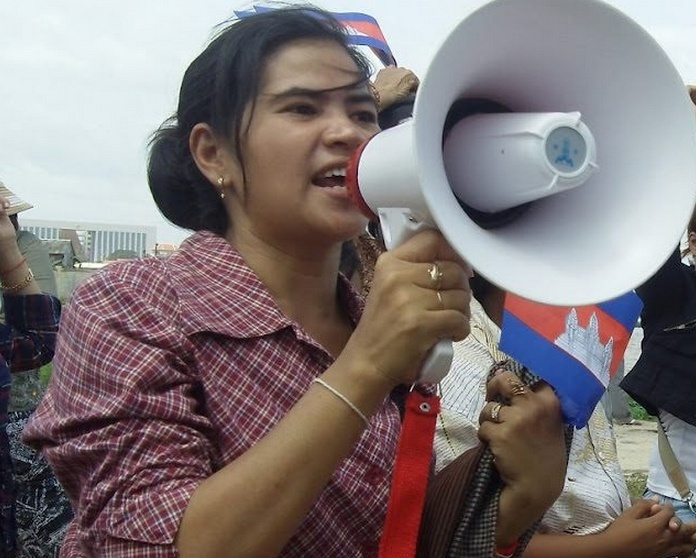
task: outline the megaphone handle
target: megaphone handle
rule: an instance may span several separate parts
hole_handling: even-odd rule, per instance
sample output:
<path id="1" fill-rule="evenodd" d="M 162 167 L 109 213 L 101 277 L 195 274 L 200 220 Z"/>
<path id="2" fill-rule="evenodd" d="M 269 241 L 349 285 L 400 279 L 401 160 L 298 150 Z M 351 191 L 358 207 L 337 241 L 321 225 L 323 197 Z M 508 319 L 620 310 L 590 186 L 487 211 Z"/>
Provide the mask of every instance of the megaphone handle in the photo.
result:
<path id="1" fill-rule="evenodd" d="M 378 210 L 379 219 L 385 245 L 388 250 L 393 249 L 421 230 L 434 227 L 424 222 L 414 218 L 412 212 L 409 208 L 386 208 Z M 438 383 L 446 376 L 450 369 L 453 356 L 453 349 L 452 342 L 448 340 L 442 340 L 437 343 L 428 353 L 419 373 L 417 381 L 428 383 Z"/>
<path id="2" fill-rule="evenodd" d="M 453 346 L 452 341 L 446 340 L 442 340 L 437 343 L 429 352 L 419 372 L 418 381 L 428 383 L 439 383 L 449 372 L 453 357 Z"/>

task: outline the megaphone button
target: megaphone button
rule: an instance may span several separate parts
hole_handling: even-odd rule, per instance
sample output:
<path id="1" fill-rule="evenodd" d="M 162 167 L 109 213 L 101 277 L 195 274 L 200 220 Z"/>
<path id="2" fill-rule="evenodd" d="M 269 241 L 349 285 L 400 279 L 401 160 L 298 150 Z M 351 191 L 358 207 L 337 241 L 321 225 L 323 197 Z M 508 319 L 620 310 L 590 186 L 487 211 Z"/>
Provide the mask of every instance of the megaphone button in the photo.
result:
<path id="1" fill-rule="evenodd" d="M 584 137 L 576 130 L 567 126 L 562 126 L 553 130 L 546 139 L 546 156 L 550 164 L 560 173 L 575 173 L 584 166 L 587 160 L 587 144 Z"/>

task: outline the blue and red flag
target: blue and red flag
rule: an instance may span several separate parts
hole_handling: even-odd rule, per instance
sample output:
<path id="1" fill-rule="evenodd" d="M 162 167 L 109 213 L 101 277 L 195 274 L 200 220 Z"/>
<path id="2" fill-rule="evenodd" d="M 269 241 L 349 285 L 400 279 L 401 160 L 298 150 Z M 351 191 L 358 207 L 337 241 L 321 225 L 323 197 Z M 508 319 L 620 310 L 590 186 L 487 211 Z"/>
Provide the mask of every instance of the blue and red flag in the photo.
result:
<path id="1" fill-rule="evenodd" d="M 357 12 L 332 13 L 332 15 L 346 28 L 349 35 L 349 42 L 352 44 L 366 46 L 370 48 L 385 66 L 396 65 L 396 61 L 376 19 L 366 14 Z"/>
<path id="2" fill-rule="evenodd" d="M 604 393 L 610 379 L 616 372 L 621 362 L 642 307 L 641 299 L 632 291 L 613 300 L 589 306 L 566 307 L 552 306 L 530 301 L 508 293 L 506 297 L 500 343 L 500 349 L 546 381 L 554 388 L 561 403 L 564 419 L 579 428 L 584 426 Z"/>
<path id="3" fill-rule="evenodd" d="M 344 27 L 347 31 L 349 44 L 369 47 L 385 66 L 396 65 L 396 61 L 376 19 L 366 14 L 357 12 L 330 12 Z M 260 13 L 266 12 L 279 8 L 271 5 L 254 4 L 251 9 L 234 11 L 235 16 L 241 19 Z"/>

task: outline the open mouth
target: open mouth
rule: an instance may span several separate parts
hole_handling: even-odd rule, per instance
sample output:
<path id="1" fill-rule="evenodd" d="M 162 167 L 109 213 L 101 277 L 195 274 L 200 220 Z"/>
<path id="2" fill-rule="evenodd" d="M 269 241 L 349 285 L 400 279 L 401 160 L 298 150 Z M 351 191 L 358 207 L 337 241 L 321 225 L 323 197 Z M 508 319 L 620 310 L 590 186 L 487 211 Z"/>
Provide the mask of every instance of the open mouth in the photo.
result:
<path id="1" fill-rule="evenodd" d="M 338 168 L 331 169 L 318 175 L 313 178 L 313 184 L 323 188 L 344 187 L 345 183 L 346 171 L 345 167 L 336 167 Z"/>

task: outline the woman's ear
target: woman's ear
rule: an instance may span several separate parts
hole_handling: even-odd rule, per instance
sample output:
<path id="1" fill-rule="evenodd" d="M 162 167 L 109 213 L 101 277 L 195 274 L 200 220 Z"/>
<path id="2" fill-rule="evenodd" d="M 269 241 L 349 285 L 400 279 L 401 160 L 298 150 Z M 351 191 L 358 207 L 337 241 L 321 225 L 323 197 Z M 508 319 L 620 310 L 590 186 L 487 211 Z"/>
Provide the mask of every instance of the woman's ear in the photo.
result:
<path id="1" fill-rule="evenodd" d="M 229 186 L 237 181 L 239 174 L 239 166 L 236 161 L 236 157 L 230 152 L 230 148 L 227 142 L 219 137 L 207 123 L 198 123 L 193 128 L 189 136 L 189 149 L 198 168 L 211 184 L 219 188 L 225 184 Z"/>
<path id="2" fill-rule="evenodd" d="M 694 258 L 696 259 L 696 232 L 693 231 L 688 233 L 688 246 L 691 253 Z"/>

